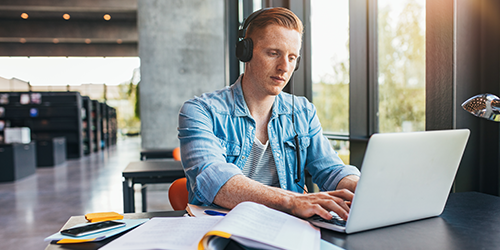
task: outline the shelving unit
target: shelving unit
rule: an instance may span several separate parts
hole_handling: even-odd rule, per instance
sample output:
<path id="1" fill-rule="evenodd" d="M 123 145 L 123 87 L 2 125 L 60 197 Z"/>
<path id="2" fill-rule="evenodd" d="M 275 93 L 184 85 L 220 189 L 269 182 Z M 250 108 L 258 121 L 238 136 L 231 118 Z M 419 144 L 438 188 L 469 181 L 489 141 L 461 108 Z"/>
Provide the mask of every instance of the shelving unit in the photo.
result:
<path id="1" fill-rule="evenodd" d="M 82 96 L 82 127 L 83 147 L 84 155 L 89 155 L 92 151 L 93 153 L 93 148 L 94 146 L 92 142 L 94 137 L 94 135 L 91 128 L 91 121 L 92 123 L 91 116 L 91 101 L 89 97 L 87 96 Z"/>
<path id="2" fill-rule="evenodd" d="M 79 92 L 2 92 L 0 95 L 1 100 L 0 105 L 3 109 L 4 114 L 0 119 L 7 127 L 29 127 L 31 131 L 31 136 L 32 140 L 51 140 L 55 137 L 66 137 L 66 158 L 80 158 L 83 154 L 84 149 L 83 145 L 82 106 L 82 99 Z"/>
<path id="3" fill-rule="evenodd" d="M 13 181 L 35 174 L 36 170 L 36 160 L 35 145 L 33 142 L 26 144 L 13 143 L 11 144 L 4 144 L 0 143 L 0 161 L 1 165 L 0 172 L 0 182 L 8 182 Z"/>
<path id="4" fill-rule="evenodd" d="M 50 167 L 58 165 L 64 163 L 66 160 L 66 139 L 63 137 L 55 137 L 50 140 L 36 140 L 36 147 L 37 167 Z"/>
<path id="5" fill-rule="evenodd" d="M 101 147 L 100 145 L 101 141 L 101 119 L 102 119 L 100 110 L 101 112 L 100 104 L 99 102 L 95 100 L 91 100 L 91 104 L 92 108 L 91 113 L 91 126 L 92 132 L 94 135 L 92 142 L 95 146 L 94 148 L 93 146 L 93 152 L 97 152 L 100 151 Z"/>
<path id="6" fill-rule="evenodd" d="M 117 141 L 117 116 L 116 109 L 112 107 L 109 107 L 108 112 L 108 125 L 109 137 L 110 145 L 116 145 Z"/>
<path id="7" fill-rule="evenodd" d="M 108 124 L 108 120 L 109 112 L 108 114 L 109 106 L 105 103 L 100 103 L 101 115 L 101 149 L 103 149 L 109 147 L 109 141 Z"/>
<path id="8" fill-rule="evenodd" d="M 101 103 L 86 96 L 81 97 L 79 92 L 0 92 L 0 143 L 3 142 L 4 127 L 29 127 L 31 131 L 31 140 L 41 142 L 37 146 L 43 146 L 57 150 L 53 143 L 54 138 L 65 137 L 65 158 L 77 158 L 97 152 L 106 147 L 116 144 L 117 123 L 116 110 L 105 103 Z M 61 159 L 57 158 L 47 162 L 60 163 Z"/>
<path id="9" fill-rule="evenodd" d="M 116 109 L 110 106 L 109 106 L 105 103 L 101 103 L 101 118 L 102 116 L 101 123 L 101 139 L 103 148 L 106 147 L 106 148 L 116 144 L 117 124 Z"/>

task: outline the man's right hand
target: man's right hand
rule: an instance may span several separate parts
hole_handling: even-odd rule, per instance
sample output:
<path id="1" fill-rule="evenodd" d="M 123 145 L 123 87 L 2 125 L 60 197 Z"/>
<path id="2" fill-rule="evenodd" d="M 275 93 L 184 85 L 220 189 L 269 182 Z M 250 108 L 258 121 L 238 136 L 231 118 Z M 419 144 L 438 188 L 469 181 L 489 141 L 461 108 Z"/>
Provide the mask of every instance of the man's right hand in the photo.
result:
<path id="1" fill-rule="evenodd" d="M 346 221 L 350 210 L 349 205 L 355 195 L 352 192 L 346 189 L 316 193 L 306 194 L 301 194 L 275 187 L 269 187 L 248 178 L 242 175 L 235 175 L 223 185 L 214 199 L 214 203 L 225 208 L 231 209 L 242 201 L 251 201 L 263 204 L 269 207 L 303 218 L 308 218 L 316 214 L 329 221 L 332 217 L 329 211 L 335 212 Z"/>
<path id="2" fill-rule="evenodd" d="M 346 189 L 308 194 L 299 194 L 289 197 L 289 203 L 285 205 L 289 213 L 302 218 L 308 218 L 316 214 L 327 220 L 332 219 L 332 215 L 328 211 L 332 211 L 338 214 L 342 219 L 347 220 L 350 209 L 350 204 L 354 196 L 352 192 Z"/>

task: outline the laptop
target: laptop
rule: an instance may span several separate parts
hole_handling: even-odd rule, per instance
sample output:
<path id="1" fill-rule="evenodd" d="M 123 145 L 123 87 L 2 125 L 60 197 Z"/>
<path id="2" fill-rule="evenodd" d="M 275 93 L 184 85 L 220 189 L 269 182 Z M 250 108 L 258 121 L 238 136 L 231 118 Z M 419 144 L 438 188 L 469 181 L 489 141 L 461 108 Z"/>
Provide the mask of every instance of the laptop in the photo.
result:
<path id="1" fill-rule="evenodd" d="M 361 175 L 352 203 L 348 220 L 344 221 L 333 213 L 334 219 L 327 221 L 316 215 L 308 219 L 311 223 L 319 227 L 346 233 L 353 233 L 406 222 L 437 216 L 441 214 L 444 208 L 470 134 L 468 129 L 399 133 L 375 134 L 370 138 L 363 161 L 361 169 Z"/>

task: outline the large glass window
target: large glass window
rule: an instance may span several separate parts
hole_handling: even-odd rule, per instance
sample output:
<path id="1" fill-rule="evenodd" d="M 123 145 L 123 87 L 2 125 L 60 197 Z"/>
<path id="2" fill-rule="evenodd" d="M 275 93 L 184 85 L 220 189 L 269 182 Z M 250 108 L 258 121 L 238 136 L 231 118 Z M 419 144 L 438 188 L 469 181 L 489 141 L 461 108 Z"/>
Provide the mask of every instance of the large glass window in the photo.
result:
<path id="1" fill-rule="evenodd" d="M 348 0 L 339 0 L 335 1 L 327 0 L 311 0 L 311 39 L 312 45 L 311 49 L 312 57 L 312 78 L 313 102 L 317 109 L 317 113 L 325 133 L 349 135 L 349 22 L 349 4 Z"/>
<path id="2" fill-rule="evenodd" d="M 322 125 L 325 135 L 344 135 L 346 139 L 349 132 L 349 83 L 350 79 L 349 74 L 349 4 L 348 0 L 339 0 L 335 1 L 327 0 L 311 0 L 311 36 L 312 91 L 313 95 L 312 100 L 316 107 L 318 116 Z M 331 140 L 331 145 L 338 153 L 344 163 L 349 164 L 349 142 L 344 140 Z"/>
<path id="3" fill-rule="evenodd" d="M 379 132 L 398 132 L 421 131 L 425 130 L 425 0 L 378 0 L 378 81 L 379 103 Z"/>

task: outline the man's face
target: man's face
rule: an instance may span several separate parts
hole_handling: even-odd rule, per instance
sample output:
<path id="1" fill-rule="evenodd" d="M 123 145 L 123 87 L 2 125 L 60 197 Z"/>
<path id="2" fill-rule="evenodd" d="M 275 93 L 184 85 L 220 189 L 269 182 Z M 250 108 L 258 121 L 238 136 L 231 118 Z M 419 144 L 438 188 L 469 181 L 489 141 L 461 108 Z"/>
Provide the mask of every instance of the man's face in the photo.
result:
<path id="1" fill-rule="evenodd" d="M 270 25 L 262 30 L 256 31 L 252 38 L 254 43 L 253 56 L 251 60 L 246 64 L 244 78 L 244 82 L 250 80 L 253 90 L 265 95 L 278 95 L 287 84 L 295 68 L 300 51 L 301 43 L 301 35 L 298 31 L 275 25 Z"/>

